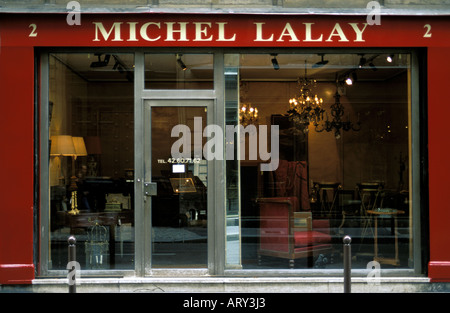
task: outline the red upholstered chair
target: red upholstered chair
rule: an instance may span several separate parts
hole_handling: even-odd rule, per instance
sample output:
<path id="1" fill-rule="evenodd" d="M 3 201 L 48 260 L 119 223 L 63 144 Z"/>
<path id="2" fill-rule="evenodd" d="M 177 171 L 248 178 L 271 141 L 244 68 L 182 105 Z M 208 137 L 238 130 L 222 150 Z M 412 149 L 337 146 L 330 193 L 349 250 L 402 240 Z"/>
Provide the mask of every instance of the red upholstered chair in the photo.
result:
<path id="1" fill-rule="evenodd" d="M 260 237 L 258 257 L 265 256 L 269 256 L 289 259 L 290 267 L 293 267 L 296 259 L 303 258 L 308 258 L 308 265 L 312 266 L 314 256 L 324 253 L 331 253 L 331 237 L 329 231 L 329 220 L 313 220 L 310 210 L 308 189 L 307 185 L 306 162 L 280 162 L 280 167 L 273 174 L 273 182 L 275 187 L 274 197 L 264 198 L 259 198 L 258 201 L 260 213 Z"/>

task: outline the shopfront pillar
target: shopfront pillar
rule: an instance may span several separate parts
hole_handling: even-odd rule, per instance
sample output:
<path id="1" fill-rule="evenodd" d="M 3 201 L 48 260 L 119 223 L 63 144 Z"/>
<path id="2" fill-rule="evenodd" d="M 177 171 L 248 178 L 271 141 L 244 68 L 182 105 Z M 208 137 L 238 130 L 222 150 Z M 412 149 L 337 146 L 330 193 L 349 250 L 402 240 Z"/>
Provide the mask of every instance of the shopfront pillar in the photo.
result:
<path id="1" fill-rule="evenodd" d="M 428 50 L 428 120 L 429 186 L 429 228 L 430 260 L 428 268 L 429 272 L 428 275 L 432 282 L 437 282 L 450 281 L 450 251 L 448 247 L 450 246 L 450 229 L 447 224 L 450 220 L 450 203 L 447 196 L 449 186 L 450 164 L 448 157 L 449 150 L 448 145 L 448 134 L 447 127 L 450 114 L 450 107 L 445 97 L 446 90 L 450 84 L 450 77 L 445 69 L 450 68 L 450 60 L 448 56 L 450 52 L 450 47 L 430 47 Z"/>
<path id="2" fill-rule="evenodd" d="M 29 284 L 34 278 L 33 251 L 33 201 L 34 125 L 34 47 L 14 47 L 2 46 L 0 50 L 0 93 L 2 98 L 0 109 L 0 141 L 2 146 L 0 162 L 0 170 L 2 183 L 0 189 L 0 249 L 0 284 Z"/>

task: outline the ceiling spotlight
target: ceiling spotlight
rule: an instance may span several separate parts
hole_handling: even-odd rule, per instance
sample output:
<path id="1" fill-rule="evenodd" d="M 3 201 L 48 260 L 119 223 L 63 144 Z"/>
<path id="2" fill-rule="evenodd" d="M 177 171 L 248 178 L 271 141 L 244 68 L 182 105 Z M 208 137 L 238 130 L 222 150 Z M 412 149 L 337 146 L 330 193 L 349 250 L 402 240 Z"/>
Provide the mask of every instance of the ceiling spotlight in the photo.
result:
<path id="1" fill-rule="evenodd" d="M 280 68 L 279 64 L 276 58 L 277 55 L 276 54 L 272 54 L 273 58 L 271 60 L 274 70 L 279 70 Z"/>
<path id="2" fill-rule="evenodd" d="M 324 54 L 319 54 L 321 57 L 321 61 L 318 62 L 313 65 L 313 68 L 319 68 L 325 65 L 329 62 L 328 60 L 324 60 Z"/>
<path id="3" fill-rule="evenodd" d="M 177 54 L 177 62 L 182 70 L 185 71 L 187 68 L 183 61 L 181 59 L 181 55 Z"/>
<path id="4" fill-rule="evenodd" d="M 101 60 L 101 58 L 102 54 L 100 53 L 96 54 L 98 58 L 98 61 L 95 61 L 90 64 L 90 67 L 94 68 L 99 67 L 106 67 L 108 64 L 110 59 L 110 55 L 108 54 L 105 55 L 104 60 Z"/>
<path id="5" fill-rule="evenodd" d="M 126 64 L 122 61 L 118 55 L 112 55 L 112 58 L 113 56 L 115 62 L 112 68 L 114 70 L 116 70 L 121 74 L 125 73 L 125 76 L 128 81 L 131 82 L 134 80 L 134 73 L 130 70 L 128 68 Z"/>
<path id="6" fill-rule="evenodd" d="M 395 56 L 391 55 L 388 55 L 386 59 L 388 61 L 386 62 L 392 63 L 393 61 L 393 57 Z"/>
<path id="7" fill-rule="evenodd" d="M 361 68 L 365 65 L 366 61 L 366 58 L 364 58 L 364 55 L 361 55 L 361 56 L 358 67 Z"/>
<path id="8" fill-rule="evenodd" d="M 353 83 L 352 79 L 349 77 L 348 76 L 345 80 L 345 83 L 348 85 L 352 85 Z"/>

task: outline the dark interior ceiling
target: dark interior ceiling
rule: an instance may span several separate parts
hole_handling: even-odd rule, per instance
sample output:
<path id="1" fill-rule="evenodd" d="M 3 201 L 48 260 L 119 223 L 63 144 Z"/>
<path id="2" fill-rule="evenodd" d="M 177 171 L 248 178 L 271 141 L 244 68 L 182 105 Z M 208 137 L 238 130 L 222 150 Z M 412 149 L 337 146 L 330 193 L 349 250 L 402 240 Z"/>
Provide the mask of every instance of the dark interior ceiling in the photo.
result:
<path id="1" fill-rule="evenodd" d="M 295 81 L 305 76 L 305 67 L 308 78 L 312 78 L 318 81 L 336 81 L 336 77 L 341 78 L 352 73 L 356 73 L 359 81 L 384 81 L 396 76 L 408 69 L 408 54 L 396 54 L 391 63 L 386 60 L 388 54 L 280 54 L 276 55 L 266 54 L 241 54 L 238 61 L 241 79 L 251 81 Z M 83 53 L 65 53 L 52 55 L 86 81 L 133 81 L 134 61 L 133 54 L 105 54 Z M 187 71 L 181 71 L 176 61 L 177 54 L 150 54 L 146 61 L 146 78 L 154 81 L 163 80 L 169 80 L 175 78 L 189 80 L 213 80 L 213 68 L 212 55 L 204 54 L 185 54 L 179 56 L 187 66 Z M 272 62 L 275 57 L 279 65 L 279 69 L 275 71 Z M 359 65 L 363 58 L 363 63 L 361 68 Z M 322 61 L 327 64 L 320 65 Z"/>

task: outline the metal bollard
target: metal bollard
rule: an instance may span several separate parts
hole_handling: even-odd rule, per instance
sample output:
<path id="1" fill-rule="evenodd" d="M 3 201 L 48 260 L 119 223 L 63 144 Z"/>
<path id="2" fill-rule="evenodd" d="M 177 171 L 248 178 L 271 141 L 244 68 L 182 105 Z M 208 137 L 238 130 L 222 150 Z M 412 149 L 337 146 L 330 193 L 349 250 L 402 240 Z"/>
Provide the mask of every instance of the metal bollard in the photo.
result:
<path id="1" fill-rule="evenodd" d="M 69 293 L 76 293 L 76 269 L 77 271 L 76 262 L 76 239 L 73 235 L 68 238 L 69 247 L 68 245 L 68 263 L 67 268 L 69 271 L 68 275 L 67 275 L 69 282 L 68 281 L 69 287 Z"/>
<path id="2" fill-rule="evenodd" d="M 343 248 L 344 257 L 343 255 L 344 263 L 344 293 L 351 293 L 351 241 L 351 237 L 347 235 L 343 238 L 344 247 Z"/>

